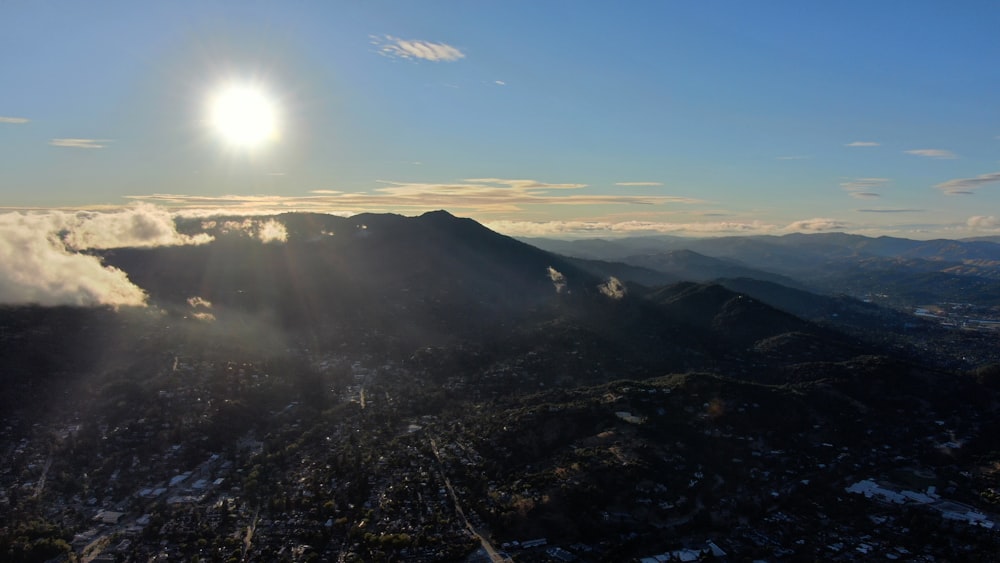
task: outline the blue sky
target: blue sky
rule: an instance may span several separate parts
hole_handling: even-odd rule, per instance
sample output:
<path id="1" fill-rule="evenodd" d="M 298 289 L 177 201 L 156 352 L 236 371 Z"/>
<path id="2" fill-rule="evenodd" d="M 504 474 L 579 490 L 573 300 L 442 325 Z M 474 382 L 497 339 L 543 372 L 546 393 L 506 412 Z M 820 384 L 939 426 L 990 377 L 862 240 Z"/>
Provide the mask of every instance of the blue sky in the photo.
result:
<path id="1" fill-rule="evenodd" d="M 0 205 L 11 211 L 26 209 L 102 209 L 149 203 L 180 214 L 232 209 L 247 212 L 299 209 L 346 213 L 384 211 L 412 214 L 442 207 L 510 234 L 611 236 L 657 233 L 715 235 L 834 230 L 924 238 L 1000 234 L 1000 42 L 996 38 L 1000 6 L 993 2 L 632 2 L 619 5 L 600 2 L 36 2 L 2 3 L 0 45 Z M 279 109 L 279 132 L 273 140 L 251 150 L 234 150 L 207 123 L 208 99 L 232 82 L 259 88 Z"/>

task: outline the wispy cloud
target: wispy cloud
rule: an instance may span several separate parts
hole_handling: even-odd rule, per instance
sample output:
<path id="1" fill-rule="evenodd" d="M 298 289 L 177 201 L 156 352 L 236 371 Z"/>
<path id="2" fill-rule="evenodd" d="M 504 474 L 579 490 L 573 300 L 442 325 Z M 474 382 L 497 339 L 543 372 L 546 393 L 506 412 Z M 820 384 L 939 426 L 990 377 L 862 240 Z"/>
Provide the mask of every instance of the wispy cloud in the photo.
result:
<path id="1" fill-rule="evenodd" d="M 30 119 L 20 117 L 4 116 L 0 116 L 0 123 L 15 124 L 19 124 L 28 123 Z"/>
<path id="2" fill-rule="evenodd" d="M 810 155 L 788 155 L 786 156 L 780 156 L 774 158 L 777 160 L 806 160 L 814 158 Z"/>
<path id="3" fill-rule="evenodd" d="M 843 182 L 839 185 L 842 189 L 848 192 L 850 196 L 859 199 L 872 199 L 881 197 L 881 194 L 877 191 L 886 186 L 891 180 L 887 178 L 868 177 L 866 178 L 857 178 Z"/>
<path id="4" fill-rule="evenodd" d="M 939 159 L 955 159 L 959 157 L 956 154 L 949 150 L 943 149 L 914 149 L 903 151 L 904 153 L 928 158 Z"/>
<path id="5" fill-rule="evenodd" d="M 577 189 L 587 187 L 587 184 L 577 183 L 548 183 L 530 179 L 513 179 L 491 178 L 470 178 L 463 181 L 478 184 L 492 184 L 503 185 L 518 189 Z"/>
<path id="6" fill-rule="evenodd" d="M 246 217 L 241 220 L 231 219 L 222 219 L 216 220 L 206 219 L 201 222 L 202 229 L 216 234 L 229 235 L 237 234 L 246 237 L 258 240 L 263 243 L 286 242 L 288 235 L 285 225 L 272 218 L 264 220 L 256 217 Z M 239 214 L 240 210 L 224 210 L 221 215 Z M 179 216 L 196 217 L 202 214 L 191 214 L 178 213 Z"/>
<path id="7" fill-rule="evenodd" d="M 637 182 L 618 182 L 614 184 L 615 186 L 628 187 L 641 187 L 645 186 L 649 187 L 662 186 L 663 182 L 643 181 Z"/>
<path id="8" fill-rule="evenodd" d="M 640 234 L 700 234 L 704 235 L 739 234 L 760 234 L 774 232 L 780 230 L 780 226 L 758 222 L 741 223 L 737 222 L 716 222 L 694 223 L 643 221 L 620 221 L 616 222 L 568 220 L 564 221 L 526 221 L 501 220 L 484 222 L 485 226 L 498 232 L 514 236 L 540 237 L 545 236 L 567 237 L 590 236 L 624 236 Z"/>
<path id="9" fill-rule="evenodd" d="M 1000 182 L 1000 172 L 995 172 L 982 175 L 972 178 L 963 178 L 950 180 L 936 185 L 934 187 L 941 190 L 945 193 L 951 195 L 967 195 L 973 193 L 972 191 L 986 185 Z"/>
<path id="10" fill-rule="evenodd" d="M 562 293 L 565 289 L 567 285 L 566 279 L 564 275 L 549 265 L 547 268 L 547 275 L 552 282 L 557 293 Z"/>
<path id="11" fill-rule="evenodd" d="M 54 138 L 50 140 L 49 145 L 59 147 L 89 149 L 100 149 L 105 147 L 111 140 L 105 139 L 70 138 Z"/>
<path id="12" fill-rule="evenodd" d="M 213 305 L 211 302 L 199 296 L 195 296 L 187 299 L 187 302 L 191 307 L 196 309 L 200 307 L 211 309 Z"/>
<path id="13" fill-rule="evenodd" d="M 604 295 L 612 299 L 617 300 L 624 298 L 627 293 L 627 290 L 625 286 L 618 278 L 612 276 L 606 281 L 598 286 L 598 290 Z"/>
<path id="14" fill-rule="evenodd" d="M 871 147 L 880 146 L 880 143 L 872 141 L 854 141 L 843 145 L 849 147 Z"/>
<path id="15" fill-rule="evenodd" d="M 263 243 L 280 242 L 286 242 L 288 235 L 286 227 L 281 223 L 273 219 L 271 219 L 262 223 L 259 228 L 257 234 L 258 239 Z"/>
<path id="16" fill-rule="evenodd" d="M 794 222 L 786 227 L 787 231 L 808 232 L 816 232 L 846 229 L 848 225 L 844 222 L 836 219 L 826 218 L 813 218 Z"/>
<path id="17" fill-rule="evenodd" d="M 867 213 L 921 213 L 926 211 L 922 209 L 910 209 L 902 208 L 898 209 L 886 208 L 879 209 L 857 209 L 856 212 Z"/>
<path id="18" fill-rule="evenodd" d="M 422 40 L 405 40 L 389 35 L 371 36 L 372 43 L 378 47 L 378 52 L 384 56 L 411 60 L 418 59 L 435 62 L 453 62 L 465 58 L 465 54 L 456 47 L 443 43 L 438 43 Z"/>
<path id="19" fill-rule="evenodd" d="M 487 213 L 496 212 L 519 212 L 531 205 L 648 205 L 705 203 L 701 200 L 680 196 L 588 193 L 586 183 L 551 183 L 528 179 L 472 178 L 450 183 L 427 183 L 380 181 L 381 186 L 368 192 L 342 192 L 334 190 L 315 190 L 304 196 L 200 196 L 177 194 L 159 194 L 127 196 L 131 199 L 156 203 L 177 208 L 200 208 L 225 207 L 246 213 L 260 210 L 349 211 L 382 211 L 404 209 L 415 212 L 445 208 L 467 212 Z"/>
<path id="20" fill-rule="evenodd" d="M 798 221 L 785 225 L 770 223 L 756 220 L 744 222 L 735 221 L 707 222 L 629 221 L 561 221 L 515 221 L 505 220 L 483 222 L 485 226 L 498 232 L 512 236 L 573 238 L 580 237 L 621 237 L 625 236 L 667 234 L 698 237 L 713 236 L 775 234 L 798 232 L 815 232 L 829 230 L 842 230 L 848 227 L 848 223 L 835 219 L 818 218 Z"/>
<path id="21" fill-rule="evenodd" d="M 214 322 L 216 319 L 215 315 L 203 309 L 212 309 L 213 306 L 211 302 L 199 296 L 195 296 L 187 299 L 187 303 L 195 310 L 191 315 L 192 318 L 203 321 L 210 322 Z"/>
<path id="22" fill-rule="evenodd" d="M 501 86 L 505 86 L 506 84 L 506 82 L 501 80 L 496 80 L 495 79 L 494 84 Z"/>

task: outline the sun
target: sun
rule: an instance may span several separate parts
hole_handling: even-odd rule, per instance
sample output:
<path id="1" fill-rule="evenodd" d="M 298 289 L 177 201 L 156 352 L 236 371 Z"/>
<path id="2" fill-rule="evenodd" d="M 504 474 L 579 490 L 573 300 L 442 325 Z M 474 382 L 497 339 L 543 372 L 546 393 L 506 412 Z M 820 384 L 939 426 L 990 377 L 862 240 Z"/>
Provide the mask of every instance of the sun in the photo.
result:
<path id="1" fill-rule="evenodd" d="M 227 144 L 233 148 L 245 150 L 256 149 L 276 140 L 279 132 L 279 114 L 277 105 L 264 89 L 256 86 L 242 85 L 228 85 L 220 89 L 211 97 L 208 111 L 210 128 Z"/>

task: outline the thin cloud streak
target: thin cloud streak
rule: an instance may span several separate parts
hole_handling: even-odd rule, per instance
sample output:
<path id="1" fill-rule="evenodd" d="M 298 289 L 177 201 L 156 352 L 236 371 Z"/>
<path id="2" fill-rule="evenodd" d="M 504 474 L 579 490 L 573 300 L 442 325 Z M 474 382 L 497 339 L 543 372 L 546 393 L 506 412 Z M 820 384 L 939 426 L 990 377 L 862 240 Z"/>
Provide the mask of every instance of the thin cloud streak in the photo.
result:
<path id="1" fill-rule="evenodd" d="M 107 143 L 111 142 L 111 140 L 105 139 L 68 138 L 54 138 L 50 140 L 49 145 L 57 147 L 89 149 L 98 149 L 105 148 Z"/>
<path id="2" fill-rule="evenodd" d="M 15 124 L 21 124 L 28 123 L 30 120 L 26 118 L 19 117 L 5 116 L 0 116 L 0 123 Z"/>
<path id="3" fill-rule="evenodd" d="M 844 146 L 849 147 L 872 147 L 881 146 L 881 144 L 877 142 L 871 141 L 855 141 L 850 143 L 845 144 Z"/>
<path id="4" fill-rule="evenodd" d="M 748 223 L 732 222 L 692 223 L 678 223 L 639 221 L 606 222 L 602 221 L 547 221 L 541 222 L 506 220 L 484 222 L 484 226 L 501 233 L 513 236 L 541 237 L 546 236 L 567 236 L 572 237 L 605 235 L 618 236 L 626 236 L 638 234 L 715 234 L 720 235 L 737 233 L 742 234 L 752 233 L 757 234 L 772 233 L 780 230 L 780 226 L 756 221 Z"/>
<path id="5" fill-rule="evenodd" d="M 858 209 L 855 211 L 863 213 L 922 213 L 926 211 L 922 209 Z"/>
<path id="6" fill-rule="evenodd" d="M 874 191 L 885 187 L 891 180 L 887 178 L 869 177 L 864 178 L 857 178 L 841 183 L 840 186 L 843 190 L 847 191 L 850 196 L 857 199 L 872 199 L 881 197 L 881 193 Z"/>
<path id="7" fill-rule="evenodd" d="M 663 186 L 662 182 L 651 182 L 618 182 L 614 184 L 615 186 L 626 187 L 652 187 Z"/>
<path id="8" fill-rule="evenodd" d="M 549 183 L 528 179 L 473 178 L 451 183 L 425 183 L 381 181 L 382 186 L 369 192 L 341 192 L 334 190 L 314 190 L 303 196 L 242 196 L 238 195 L 204 196 L 177 194 L 159 194 L 126 196 L 133 200 L 151 202 L 176 208 L 228 207 L 251 213 L 256 210 L 369 211 L 400 209 L 418 211 L 444 208 L 481 213 L 518 212 L 530 205 L 640 205 L 699 204 L 705 201 L 681 196 L 579 193 L 588 185 L 572 183 Z"/>
<path id="9" fill-rule="evenodd" d="M 933 186 L 949 195 L 969 195 L 974 190 L 986 185 L 1000 182 L 1000 172 L 994 172 L 971 178 L 962 178 L 950 180 Z"/>
<path id="10" fill-rule="evenodd" d="M 940 159 L 957 159 L 958 157 L 956 154 L 949 150 L 943 149 L 915 149 L 903 151 L 904 153 L 927 158 Z"/>

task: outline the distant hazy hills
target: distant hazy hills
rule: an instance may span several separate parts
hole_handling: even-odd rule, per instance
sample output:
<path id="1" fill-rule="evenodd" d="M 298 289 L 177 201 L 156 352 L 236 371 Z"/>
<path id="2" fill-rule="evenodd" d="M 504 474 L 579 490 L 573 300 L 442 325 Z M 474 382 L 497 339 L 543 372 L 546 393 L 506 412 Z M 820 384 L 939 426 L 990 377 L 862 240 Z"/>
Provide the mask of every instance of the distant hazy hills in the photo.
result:
<path id="1" fill-rule="evenodd" d="M 903 306 L 942 302 L 969 302 L 981 305 L 1000 305 L 1000 244 L 991 239 L 947 240 L 920 241 L 889 237 L 876 238 L 838 233 L 691 239 L 672 237 L 645 237 L 608 240 L 561 241 L 548 239 L 524 239 L 530 243 L 553 252 L 584 259 L 611 261 L 652 269 L 670 277 L 691 280 L 710 280 L 736 277 L 770 281 L 827 294 L 844 294 L 860 297 L 878 296 L 883 302 Z"/>

